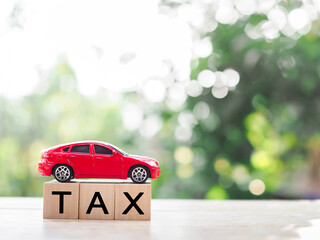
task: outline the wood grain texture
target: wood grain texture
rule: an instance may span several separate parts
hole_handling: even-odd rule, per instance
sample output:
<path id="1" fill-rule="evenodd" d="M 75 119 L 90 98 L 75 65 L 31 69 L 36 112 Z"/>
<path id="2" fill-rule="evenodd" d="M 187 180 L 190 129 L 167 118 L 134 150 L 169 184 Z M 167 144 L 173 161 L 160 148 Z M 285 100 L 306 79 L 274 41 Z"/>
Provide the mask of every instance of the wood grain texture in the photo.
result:
<path id="1" fill-rule="evenodd" d="M 151 184 L 145 183 L 147 184 L 115 184 L 115 220 L 150 220 L 151 216 Z"/>
<path id="2" fill-rule="evenodd" d="M 318 240 L 320 235 L 320 200 L 297 200 L 293 201 L 281 200 L 236 200 L 219 201 L 203 200 L 166 200 L 152 199 L 152 221 L 115 221 L 60 219 L 42 219 L 42 198 L 0 197 L 0 239 L 38 239 L 67 240 L 104 239 L 120 240 L 137 239 L 141 240 L 154 239 L 181 239 L 185 240 L 206 239 L 241 240 L 294 240 L 299 239 Z"/>
<path id="3" fill-rule="evenodd" d="M 114 198 L 115 194 L 115 190 L 114 184 L 102 183 L 80 183 L 80 190 L 79 213 L 79 218 L 82 219 L 108 220 L 114 220 L 115 216 Z M 100 205 L 100 207 L 93 207 L 89 213 L 88 211 L 89 207 L 92 202 L 96 205 Z M 97 196 L 101 196 L 101 198 Z"/>
<path id="4" fill-rule="evenodd" d="M 48 219 L 78 219 L 79 190 L 79 183 L 69 182 L 71 183 L 60 183 L 56 181 L 52 181 L 44 183 L 43 196 L 44 196 L 43 207 L 43 218 Z M 61 197 L 62 199 L 63 202 L 61 202 Z"/>

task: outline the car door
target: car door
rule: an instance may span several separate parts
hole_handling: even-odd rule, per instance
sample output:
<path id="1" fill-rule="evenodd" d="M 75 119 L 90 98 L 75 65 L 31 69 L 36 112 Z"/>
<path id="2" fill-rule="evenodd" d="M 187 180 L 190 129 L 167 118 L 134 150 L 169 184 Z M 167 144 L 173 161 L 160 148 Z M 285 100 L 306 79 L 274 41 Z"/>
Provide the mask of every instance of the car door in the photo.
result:
<path id="1" fill-rule="evenodd" d="M 90 150 L 90 144 L 79 144 L 71 147 L 71 149 L 68 155 L 68 158 L 75 171 L 75 175 L 92 175 L 93 173 L 93 163 L 94 165 L 93 155 L 91 151 Z"/>
<path id="2" fill-rule="evenodd" d="M 97 176 L 119 177 L 120 177 L 122 173 L 122 160 L 118 155 L 116 151 L 106 146 L 98 145 L 99 144 L 94 144 L 94 174 Z"/>

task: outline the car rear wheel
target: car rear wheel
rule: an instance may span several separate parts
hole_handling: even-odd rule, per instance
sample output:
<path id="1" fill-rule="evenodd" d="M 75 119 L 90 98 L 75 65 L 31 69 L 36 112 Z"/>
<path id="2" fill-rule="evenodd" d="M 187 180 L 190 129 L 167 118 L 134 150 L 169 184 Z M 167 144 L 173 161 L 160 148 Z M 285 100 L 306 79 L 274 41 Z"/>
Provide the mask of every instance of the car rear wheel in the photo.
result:
<path id="1" fill-rule="evenodd" d="M 148 178 L 148 171 L 147 167 L 141 166 L 136 166 L 132 168 L 131 168 L 130 172 L 130 176 L 131 180 L 135 183 L 144 183 Z"/>
<path id="2" fill-rule="evenodd" d="M 71 180 L 72 176 L 72 168 L 70 166 L 66 165 L 58 165 L 54 167 L 53 174 L 56 180 L 60 182 L 69 182 Z"/>

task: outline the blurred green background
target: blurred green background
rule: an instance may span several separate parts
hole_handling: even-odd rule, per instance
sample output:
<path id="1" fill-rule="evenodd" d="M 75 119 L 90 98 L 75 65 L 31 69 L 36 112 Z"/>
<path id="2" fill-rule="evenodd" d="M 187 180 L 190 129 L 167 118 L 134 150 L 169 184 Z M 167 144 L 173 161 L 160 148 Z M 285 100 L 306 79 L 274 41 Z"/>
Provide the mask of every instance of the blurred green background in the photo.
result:
<path id="1" fill-rule="evenodd" d="M 177 67 L 170 60 L 165 60 L 168 71 L 163 76 L 140 82 L 135 88 L 119 91 L 110 91 L 107 84 L 98 86 L 94 94 L 88 95 L 79 90 L 80 70 L 74 67 L 68 53 L 60 52 L 45 71 L 40 68 L 32 89 L 27 93 L 16 96 L 11 93 L 23 83 L 27 85 L 30 78 L 21 76 L 15 83 L 2 72 L 10 67 L 6 64 L 13 63 L 12 73 L 22 71 L 28 63 L 20 61 L 4 51 L 19 36 L 3 37 L 15 31 L 22 31 L 32 11 L 27 12 L 29 2 L 19 1 L 9 4 L 0 33 L 0 93 L 0 196 L 42 196 L 42 183 L 52 178 L 38 176 L 37 166 L 41 150 L 62 143 L 89 139 L 110 142 L 129 153 L 153 157 L 159 161 L 162 172 L 159 179 L 152 181 L 154 198 L 245 199 L 267 198 L 320 198 L 320 71 L 319 2 L 313 1 L 167 1 L 155 2 L 151 9 L 164 18 L 183 20 L 192 41 L 190 55 L 186 66 L 187 78 L 180 80 Z M 32 6 L 40 12 L 45 10 L 45 5 L 33 0 Z M 162 50 L 162 40 L 152 42 L 152 48 Z M 130 52 L 121 58 L 125 63 L 136 56 Z M 136 72 L 150 71 L 149 66 L 142 64 Z M 148 2 L 136 3 L 137 8 L 150 7 Z M 138 31 L 136 36 L 127 36 L 127 41 L 135 37 L 139 40 L 140 36 Z M 95 6 L 103 9 L 103 1 L 98 1 Z M 90 84 L 98 84 L 89 77 L 85 80 Z M 174 42 L 175 34 L 164 36 Z M 112 81 L 113 76 L 106 74 L 105 79 Z M 43 30 L 40 34 L 45 35 L 50 29 Z M 88 58 L 87 64 L 96 65 Z M 117 29 L 117 20 L 111 24 Z M 70 8 L 77 6 L 77 2 L 73 2 Z M 75 22 L 73 28 L 82 27 Z M 93 26 L 94 31 L 104 31 Z M 146 17 L 141 22 L 149 22 Z M 150 28 L 141 29 L 148 32 Z"/>

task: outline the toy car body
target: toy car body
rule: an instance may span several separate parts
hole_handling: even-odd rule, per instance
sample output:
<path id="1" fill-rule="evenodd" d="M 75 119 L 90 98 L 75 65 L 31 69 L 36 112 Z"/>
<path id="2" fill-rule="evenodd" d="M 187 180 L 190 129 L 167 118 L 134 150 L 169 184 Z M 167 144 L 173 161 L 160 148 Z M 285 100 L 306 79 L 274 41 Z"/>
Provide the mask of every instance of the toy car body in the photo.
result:
<path id="1" fill-rule="evenodd" d="M 159 163 L 154 159 L 141 156 L 130 155 L 118 148 L 108 143 L 95 141 L 85 141 L 81 142 L 75 142 L 56 146 L 48 149 L 42 150 L 41 159 L 38 165 L 38 169 L 41 176 L 49 176 L 53 175 L 58 182 L 67 182 L 74 178 L 107 178 L 126 179 L 130 177 L 134 183 L 144 183 L 148 178 L 155 179 L 159 178 L 160 172 Z"/>

